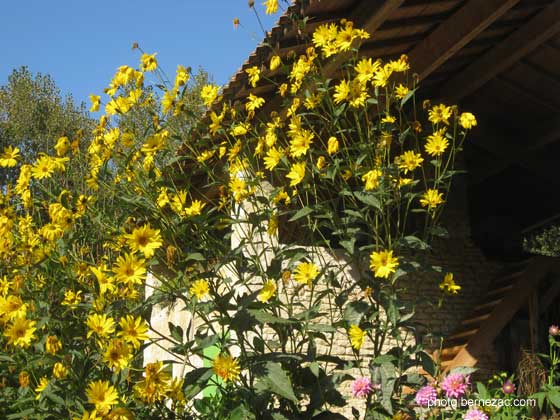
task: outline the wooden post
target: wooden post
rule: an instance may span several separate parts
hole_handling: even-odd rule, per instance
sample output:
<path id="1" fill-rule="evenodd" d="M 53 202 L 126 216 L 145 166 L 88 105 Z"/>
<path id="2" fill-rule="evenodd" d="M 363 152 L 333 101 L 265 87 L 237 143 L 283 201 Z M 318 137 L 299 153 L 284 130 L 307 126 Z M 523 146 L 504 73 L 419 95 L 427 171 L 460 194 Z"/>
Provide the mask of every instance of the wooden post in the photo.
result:
<path id="1" fill-rule="evenodd" d="M 538 337 L 539 311 L 539 304 L 538 289 L 530 293 L 529 302 L 529 326 L 531 349 L 532 353 L 538 353 L 538 346 L 539 342 Z"/>

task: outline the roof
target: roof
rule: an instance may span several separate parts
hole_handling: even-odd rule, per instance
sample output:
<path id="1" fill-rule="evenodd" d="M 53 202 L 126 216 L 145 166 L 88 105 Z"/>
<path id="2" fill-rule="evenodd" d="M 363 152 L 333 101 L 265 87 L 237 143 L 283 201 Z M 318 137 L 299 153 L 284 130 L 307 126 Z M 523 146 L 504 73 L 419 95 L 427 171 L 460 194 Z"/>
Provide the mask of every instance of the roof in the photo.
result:
<path id="1" fill-rule="evenodd" d="M 508 215 L 515 229 L 521 229 L 560 212 L 560 183 L 557 179 L 556 167 L 560 153 L 560 29 L 560 0 L 299 0 L 290 6 L 264 40 L 249 57 L 223 90 L 224 97 L 231 100 L 244 98 L 251 92 L 265 98 L 267 102 L 279 107 L 279 100 L 276 94 L 279 72 L 264 70 L 274 50 L 284 57 L 293 52 L 302 53 L 309 44 L 309 35 L 318 25 L 346 18 L 373 35 L 361 45 L 360 54 L 376 58 L 388 59 L 408 54 L 412 69 L 422 80 L 422 96 L 459 103 L 477 115 L 480 125 L 465 147 L 467 163 L 471 208 L 475 223 L 483 223 L 491 215 Z M 248 86 L 245 70 L 252 66 L 262 67 L 264 73 L 257 87 Z M 294 15 L 305 15 L 308 19 L 304 28 L 296 27 Z M 336 69 L 332 68 L 332 77 L 337 78 Z"/>

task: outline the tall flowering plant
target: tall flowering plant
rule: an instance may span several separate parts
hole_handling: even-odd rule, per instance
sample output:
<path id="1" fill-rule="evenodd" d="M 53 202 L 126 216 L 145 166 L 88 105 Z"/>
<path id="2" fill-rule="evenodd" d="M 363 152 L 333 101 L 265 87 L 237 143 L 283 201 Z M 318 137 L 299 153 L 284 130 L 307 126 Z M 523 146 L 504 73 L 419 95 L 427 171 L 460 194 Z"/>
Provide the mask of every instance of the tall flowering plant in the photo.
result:
<path id="1" fill-rule="evenodd" d="M 473 115 L 446 104 L 416 104 L 416 84 L 405 55 L 390 62 L 358 57 L 359 43 L 370 35 L 347 21 L 318 27 L 305 54 L 286 59 L 273 54 L 268 69 L 254 67 L 247 70 L 248 87 L 256 87 L 275 70 L 286 76 L 277 86 L 280 105 L 271 110 L 265 100 L 253 92 L 235 103 L 223 100 L 216 85 L 204 85 L 199 96 L 208 108 L 207 120 L 187 131 L 190 72 L 180 65 L 172 82 L 159 72 L 156 54 L 142 53 L 139 69 L 121 65 L 103 96 L 91 95 L 92 111 L 105 107 L 87 147 L 80 148 L 61 138 L 52 155 L 40 156 L 35 162 L 20 162 L 16 145 L 4 151 L 0 166 L 19 170 L 17 183 L 3 188 L 0 230 L 0 320 L 3 355 L 0 414 L 9 417 L 93 419 L 170 418 L 312 418 L 348 408 L 356 418 L 385 418 L 410 413 L 413 395 L 402 391 L 425 382 L 417 372 L 421 366 L 434 374 L 429 358 L 413 339 L 412 309 L 402 301 L 400 280 L 405 274 L 431 269 L 422 257 L 434 236 L 442 233 L 438 220 L 454 175 L 454 162 L 467 133 L 477 123 Z M 64 170 L 77 157 L 86 161 L 87 175 L 82 185 L 63 186 Z M 170 305 L 187 314 L 181 322 L 168 322 L 169 333 L 160 331 L 154 316 Z M 142 360 L 146 350 L 156 347 L 165 352 L 161 360 Z M 325 71 L 329 63 L 339 63 L 336 81 Z M 456 291 L 458 286 L 446 275 L 447 289 Z M 159 78 L 168 83 L 158 96 Z"/>

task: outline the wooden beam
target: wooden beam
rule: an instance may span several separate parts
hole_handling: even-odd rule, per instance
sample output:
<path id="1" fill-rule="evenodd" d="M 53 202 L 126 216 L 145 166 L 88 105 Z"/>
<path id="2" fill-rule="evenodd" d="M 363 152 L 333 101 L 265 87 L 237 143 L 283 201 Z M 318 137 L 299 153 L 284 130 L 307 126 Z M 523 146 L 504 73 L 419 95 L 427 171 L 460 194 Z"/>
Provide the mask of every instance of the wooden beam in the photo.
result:
<path id="1" fill-rule="evenodd" d="M 411 64 L 411 68 L 423 79 L 433 72 L 485 29 L 513 7 L 520 0 L 470 0 L 449 18 L 441 24 L 408 54 Z"/>
<path id="2" fill-rule="evenodd" d="M 531 52 L 537 47 L 551 38 L 560 31 L 560 0 L 556 0 L 540 12 L 527 23 L 469 66 L 465 70 L 449 80 L 440 90 L 440 97 L 455 101 L 462 99 L 481 87 L 489 80 L 502 72 Z"/>
<path id="3" fill-rule="evenodd" d="M 543 257 L 535 257 L 528 266 L 522 276 L 520 276 L 514 287 L 493 310 L 490 317 L 485 321 L 477 332 L 471 336 L 465 347 L 456 355 L 451 364 L 447 365 L 447 370 L 460 366 L 471 367 L 475 365 L 480 357 L 486 353 L 494 340 L 502 330 L 511 320 L 517 311 L 526 303 L 529 296 L 537 287 L 542 279 L 556 266 L 560 263 L 557 258 Z"/>

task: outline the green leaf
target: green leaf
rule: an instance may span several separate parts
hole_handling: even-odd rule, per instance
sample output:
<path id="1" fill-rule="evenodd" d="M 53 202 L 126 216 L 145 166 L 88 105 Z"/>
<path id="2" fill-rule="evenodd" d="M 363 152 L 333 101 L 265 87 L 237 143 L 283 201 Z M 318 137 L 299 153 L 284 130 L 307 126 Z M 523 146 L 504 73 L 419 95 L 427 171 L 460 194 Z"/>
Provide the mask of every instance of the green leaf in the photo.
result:
<path id="1" fill-rule="evenodd" d="M 353 301 L 348 304 L 344 309 L 344 320 L 348 322 L 348 324 L 359 325 L 362 318 L 369 308 L 369 304 L 365 302 L 361 301 Z"/>
<path id="2" fill-rule="evenodd" d="M 317 362 L 313 361 L 315 362 L 311 362 L 309 366 L 310 371 L 312 372 L 314 376 L 318 378 L 319 377 L 320 369 L 320 368 Z"/>
<path id="3" fill-rule="evenodd" d="M 381 210 L 381 203 L 375 194 L 371 193 L 355 191 L 354 195 L 358 200 L 367 205 L 373 207 L 378 210 Z"/>
<path id="4" fill-rule="evenodd" d="M 272 392 L 297 404 L 298 402 L 293 390 L 291 382 L 287 374 L 282 368 L 281 364 L 273 362 L 267 362 L 265 366 L 267 374 L 258 381 L 255 386 L 256 390 L 261 393 L 268 391 Z"/>
<path id="5" fill-rule="evenodd" d="M 35 409 L 34 408 L 30 408 L 22 411 L 18 413 L 7 415 L 6 419 L 10 420 L 13 419 L 17 419 L 26 417 L 31 415 L 35 413 Z"/>
<path id="6" fill-rule="evenodd" d="M 401 101 L 400 105 L 401 109 L 415 93 L 417 88 L 410 91 L 403 97 Z"/>
<path id="7" fill-rule="evenodd" d="M 183 342 L 183 337 L 184 333 L 182 328 L 181 327 L 170 322 L 168 322 L 168 327 L 172 338 L 178 342 L 181 343 Z"/>
<path id="8" fill-rule="evenodd" d="M 262 310 L 249 309 L 248 312 L 257 319 L 260 323 L 264 324 L 268 323 L 273 324 L 292 324 L 296 321 L 290 319 L 280 318 L 273 315 Z"/>
<path id="9" fill-rule="evenodd" d="M 418 353 L 418 357 L 420 358 L 422 367 L 426 372 L 432 376 L 435 376 L 436 368 L 435 364 L 431 356 L 427 353 L 422 351 Z"/>
<path id="10" fill-rule="evenodd" d="M 198 261 L 206 261 L 206 259 L 202 254 L 198 253 L 189 253 L 188 255 L 187 253 L 185 260 L 187 261 L 191 260 Z"/>
<path id="11" fill-rule="evenodd" d="M 295 221 L 308 215 L 312 213 L 313 211 L 313 209 L 308 206 L 306 206 L 296 212 L 293 217 L 289 219 L 290 223 L 292 221 Z"/>
<path id="12" fill-rule="evenodd" d="M 413 249 L 416 249 L 425 250 L 430 248 L 429 244 L 428 244 L 416 236 L 410 235 L 411 236 L 406 236 L 402 239 L 403 245 Z"/>
<path id="13" fill-rule="evenodd" d="M 353 238 L 352 238 L 348 240 L 344 240 L 339 242 L 342 247 L 351 255 L 354 254 L 354 250 L 356 239 L 354 236 Z"/>
<path id="14" fill-rule="evenodd" d="M 547 396 L 552 405 L 553 405 L 557 408 L 560 408 L 560 392 L 556 389 L 552 389 L 548 392 Z"/>
<path id="15" fill-rule="evenodd" d="M 480 399 L 486 399 L 490 398 L 490 394 L 488 390 L 484 384 L 480 382 L 477 382 L 477 389 L 478 395 Z"/>

